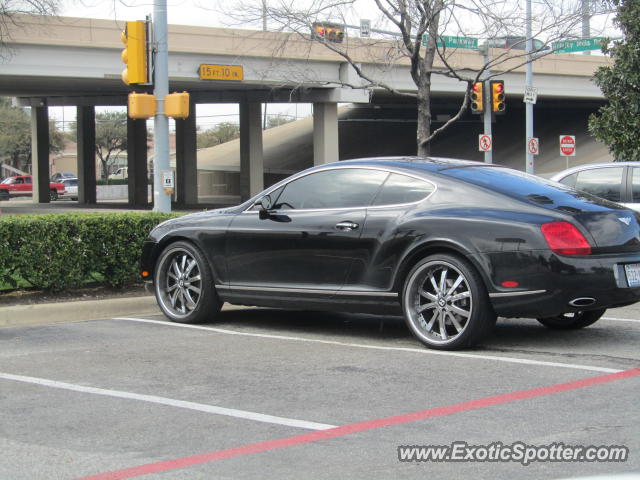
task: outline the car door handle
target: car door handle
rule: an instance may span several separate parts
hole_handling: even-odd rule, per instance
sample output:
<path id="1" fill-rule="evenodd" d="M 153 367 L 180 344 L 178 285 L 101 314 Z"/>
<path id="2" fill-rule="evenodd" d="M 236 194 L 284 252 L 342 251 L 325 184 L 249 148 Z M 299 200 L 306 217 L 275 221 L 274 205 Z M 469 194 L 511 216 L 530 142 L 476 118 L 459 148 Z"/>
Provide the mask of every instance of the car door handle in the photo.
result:
<path id="1" fill-rule="evenodd" d="M 335 228 L 342 231 L 349 231 L 357 229 L 359 226 L 359 224 L 349 221 L 344 221 L 337 224 L 336 224 Z"/>

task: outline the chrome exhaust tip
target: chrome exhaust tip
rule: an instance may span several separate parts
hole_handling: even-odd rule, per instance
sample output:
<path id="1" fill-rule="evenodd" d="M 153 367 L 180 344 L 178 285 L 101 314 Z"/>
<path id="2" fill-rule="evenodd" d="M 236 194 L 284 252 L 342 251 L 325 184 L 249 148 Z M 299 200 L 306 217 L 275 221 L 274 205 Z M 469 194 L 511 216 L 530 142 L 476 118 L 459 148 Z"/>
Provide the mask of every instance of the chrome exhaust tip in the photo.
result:
<path id="1" fill-rule="evenodd" d="M 594 304 L 595 304 L 596 300 L 594 298 L 588 297 L 580 297 L 572 300 L 568 302 L 569 305 L 573 307 L 582 308 L 590 306 Z"/>

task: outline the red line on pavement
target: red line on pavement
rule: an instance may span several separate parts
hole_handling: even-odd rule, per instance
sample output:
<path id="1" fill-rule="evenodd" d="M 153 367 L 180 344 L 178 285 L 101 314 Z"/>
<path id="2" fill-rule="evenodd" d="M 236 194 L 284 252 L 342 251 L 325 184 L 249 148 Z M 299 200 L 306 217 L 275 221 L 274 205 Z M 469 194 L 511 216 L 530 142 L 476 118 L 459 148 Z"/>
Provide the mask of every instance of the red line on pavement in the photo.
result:
<path id="1" fill-rule="evenodd" d="M 452 405 L 415 412 L 379 419 L 371 420 L 274 440 L 270 440 L 227 449 L 214 451 L 202 454 L 157 462 L 76 479 L 74 480 L 120 480 L 155 473 L 236 457 L 334 438 L 388 426 L 397 425 L 420 420 L 444 416 L 527 399 L 549 395 L 639 376 L 640 368 L 636 368 L 617 373 L 587 378 L 569 382 L 477 399 Z"/>

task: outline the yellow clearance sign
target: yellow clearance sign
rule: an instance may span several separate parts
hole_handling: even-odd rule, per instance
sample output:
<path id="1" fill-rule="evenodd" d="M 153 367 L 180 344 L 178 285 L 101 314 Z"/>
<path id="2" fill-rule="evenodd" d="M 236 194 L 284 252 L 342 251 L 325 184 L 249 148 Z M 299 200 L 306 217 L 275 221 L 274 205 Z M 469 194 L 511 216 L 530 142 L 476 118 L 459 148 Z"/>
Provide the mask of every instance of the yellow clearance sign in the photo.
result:
<path id="1" fill-rule="evenodd" d="M 200 79 L 233 81 L 243 81 L 243 66 L 231 65 L 200 64 L 199 73 Z"/>

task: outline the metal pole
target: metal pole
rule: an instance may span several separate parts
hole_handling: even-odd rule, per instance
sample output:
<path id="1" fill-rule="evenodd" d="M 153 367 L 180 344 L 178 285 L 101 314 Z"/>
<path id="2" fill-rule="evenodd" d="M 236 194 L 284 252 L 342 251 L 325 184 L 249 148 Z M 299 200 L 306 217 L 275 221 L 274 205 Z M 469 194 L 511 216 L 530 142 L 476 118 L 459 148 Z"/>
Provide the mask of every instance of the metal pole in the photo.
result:
<path id="1" fill-rule="evenodd" d="M 154 94 L 157 104 L 157 112 L 154 118 L 154 158 L 153 162 L 154 172 L 154 180 L 153 191 L 154 205 L 153 210 L 160 212 L 171 212 L 171 195 L 164 192 L 162 177 L 162 171 L 170 171 L 169 156 L 169 142 L 168 119 L 164 114 L 164 99 L 168 92 L 168 52 L 167 39 L 168 33 L 166 0 L 154 0 L 153 20 L 155 51 L 154 74 Z"/>
<path id="2" fill-rule="evenodd" d="M 483 95 L 484 115 L 484 134 L 489 136 L 492 138 L 492 118 L 491 95 L 488 81 L 484 80 L 483 83 Z M 484 161 L 489 164 L 493 163 L 492 157 L 493 141 L 492 142 L 492 149 L 484 152 Z M 485 65 L 489 65 L 489 49 L 488 45 L 485 45 L 484 58 Z M 486 79 L 490 76 L 490 70 L 487 68 L 483 77 Z"/>
<path id="3" fill-rule="evenodd" d="M 266 0 L 262 0 L 262 27 L 263 31 L 267 31 L 267 7 Z"/>
<path id="4" fill-rule="evenodd" d="M 590 38 L 590 7 L 589 0 L 582 0 L 582 37 L 585 39 Z M 588 55 L 592 54 L 589 50 L 583 52 L 583 54 Z"/>
<path id="5" fill-rule="evenodd" d="M 533 49 L 532 28 L 532 13 L 531 0 L 526 0 L 526 43 L 527 53 L 526 76 L 526 87 L 533 87 L 532 54 Z M 526 158 L 526 173 L 535 174 L 534 161 L 534 155 L 529 153 L 528 144 L 529 139 L 534 138 L 533 125 L 533 104 L 529 103 L 526 103 L 526 136 L 525 140 Z"/>

